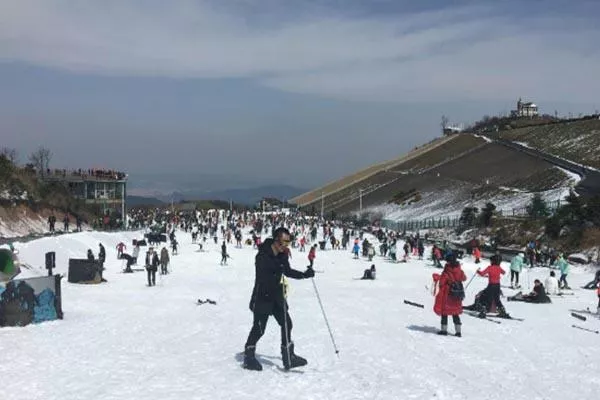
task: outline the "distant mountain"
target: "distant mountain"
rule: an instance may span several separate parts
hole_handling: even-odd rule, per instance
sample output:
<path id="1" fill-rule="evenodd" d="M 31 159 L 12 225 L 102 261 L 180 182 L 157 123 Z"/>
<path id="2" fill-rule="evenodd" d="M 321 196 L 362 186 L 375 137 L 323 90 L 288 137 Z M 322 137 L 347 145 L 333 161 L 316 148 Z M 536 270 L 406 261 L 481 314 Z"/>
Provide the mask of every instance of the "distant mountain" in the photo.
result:
<path id="1" fill-rule="evenodd" d="M 133 206 L 148 205 L 154 205 L 159 206 L 165 204 L 164 202 L 154 197 L 149 197 L 132 195 L 128 195 L 126 199 L 127 205 L 129 207 Z"/>
<path id="2" fill-rule="evenodd" d="M 189 190 L 173 192 L 171 196 L 175 201 L 184 200 L 217 200 L 232 201 L 240 204 L 253 205 L 265 197 L 276 198 L 285 201 L 306 191 L 306 189 L 285 185 L 266 185 L 262 186 L 249 188 L 239 188 L 211 191 Z"/>

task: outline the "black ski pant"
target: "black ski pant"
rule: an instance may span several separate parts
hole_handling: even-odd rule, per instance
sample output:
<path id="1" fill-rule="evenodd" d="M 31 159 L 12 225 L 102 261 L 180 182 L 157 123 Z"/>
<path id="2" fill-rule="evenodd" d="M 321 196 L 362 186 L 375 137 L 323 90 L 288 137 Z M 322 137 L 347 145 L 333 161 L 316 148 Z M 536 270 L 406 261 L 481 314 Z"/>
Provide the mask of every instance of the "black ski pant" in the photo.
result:
<path id="1" fill-rule="evenodd" d="M 461 325 L 460 315 L 452 315 L 453 323 L 456 325 Z M 448 316 L 446 315 L 442 315 L 441 318 L 441 325 L 447 326 L 448 322 Z"/>
<path id="2" fill-rule="evenodd" d="M 147 269 L 148 286 L 152 286 L 155 285 L 156 279 L 156 269 L 154 268 Z"/>
<path id="3" fill-rule="evenodd" d="M 500 299 L 500 285 L 499 283 L 497 284 L 488 284 L 487 288 L 484 290 L 486 290 L 488 309 L 492 303 L 493 301 L 496 305 L 496 307 L 499 311 L 503 306 Z"/>
<path id="4" fill-rule="evenodd" d="M 254 312 L 253 319 L 253 325 L 246 342 L 245 347 L 251 346 L 255 346 L 264 333 L 270 314 L 267 314 Z M 275 318 L 281 329 L 281 345 L 285 346 L 291 342 L 292 321 L 289 315 L 289 313 L 281 308 L 278 307 L 273 310 L 273 317 Z"/>
<path id="5" fill-rule="evenodd" d="M 517 271 L 511 270 L 511 283 L 512 283 L 514 279 L 517 285 L 519 284 L 519 272 Z M 515 279 L 516 277 L 516 281 Z"/>

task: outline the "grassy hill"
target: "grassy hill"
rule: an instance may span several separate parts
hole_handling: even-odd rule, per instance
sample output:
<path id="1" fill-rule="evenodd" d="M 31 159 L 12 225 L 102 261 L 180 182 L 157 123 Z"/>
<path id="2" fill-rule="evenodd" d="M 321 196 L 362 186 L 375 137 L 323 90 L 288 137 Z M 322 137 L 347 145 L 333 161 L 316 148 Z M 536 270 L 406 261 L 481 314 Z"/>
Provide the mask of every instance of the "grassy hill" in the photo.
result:
<path id="1" fill-rule="evenodd" d="M 500 138 L 518 142 L 525 143 L 529 146 L 572 161 L 600 169 L 600 153 L 597 148 L 600 148 L 600 119 L 595 119 L 563 122 L 538 126 L 531 126 L 517 129 L 502 131 L 497 134 Z"/>

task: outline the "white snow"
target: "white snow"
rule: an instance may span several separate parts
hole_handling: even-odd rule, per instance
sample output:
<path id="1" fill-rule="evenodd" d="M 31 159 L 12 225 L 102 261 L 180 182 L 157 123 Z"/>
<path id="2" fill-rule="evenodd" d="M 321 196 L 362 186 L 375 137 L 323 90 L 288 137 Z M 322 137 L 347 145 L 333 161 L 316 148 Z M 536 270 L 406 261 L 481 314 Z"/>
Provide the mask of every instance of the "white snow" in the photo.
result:
<path id="1" fill-rule="evenodd" d="M 40 216 L 31 213 L 28 215 L 27 211 L 23 210 L 23 214 L 22 217 L 15 221 L 9 220 L 4 220 L 0 217 L 0 237 L 6 237 L 10 238 L 15 237 L 21 237 L 33 234 L 42 234 L 48 232 L 48 224 L 46 220 Z"/>
<path id="2" fill-rule="evenodd" d="M 486 136 L 475 134 L 473 134 L 473 136 L 484 140 L 489 143 L 492 143 L 493 141 L 493 140 Z"/>
<path id="3" fill-rule="evenodd" d="M 505 303 L 510 314 L 527 319 L 523 322 L 503 320 L 500 325 L 463 315 L 463 338 L 441 337 L 433 333 L 439 326 L 439 319 L 432 311 L 433 298 L 426 288 L 435 269 L 427 262 L 414 259 L 407 263 L 392 264 L 376 256 L 377 281 L 352 280 L 371 264 L 365 260 L 354 260 L 347 251 L 318 251 L 315 269 L 325 271 L 314 277 L 341 353 L 336 357 L 310 280 L 292 280 L 289 301 L 297 353 L 309 359 L 309 366 L 287 373 L 280 371 L 279 328 L 272 318 L 257 349 L 265 369 L 261 372 L 250 372 L 240 368 L 241 352 L 253 319 L 247 307 L 254 278 L 254 249 L 229 246 L 230 266 L 219 267 L 219 245 L 208 243 L 205 252 L 197 252 L 189 236 L 179 232 L 180 254 L 172 257 L 172 274 L 157 280 L 157 287 L 145 287 L 145 273 L 121 274 L 122 262 L 116 259 L 116 243 L 142 237 L 140 233 L 107 233 L 85 232 L 15 244 L 23 261 L 37 268 L 22 274 L 46 273 L 41 269 L 46 251 L 55 250 L 58 273 L 66 273 L 68 257 L 83 257 L 89 247 L 97 254 L 99 241 L 107 247 L 106 285 L 76 285 L 63 280 L 64 320 L 23 327 L 0 329 L 2 399 L 61 400 L 89 399 L 166 400 L 197 399 L 525 399 L 591 399 L 598 396 L 600 359 L 599 335 L 571 328 L 573 324 L 596 330 L 600 328 L 600 320 L 590 316 L 585 323 L 571 318 L 569 310 L 596 306 L 597 298 L 594 291 L 577 289 L 592 278 L 592 273 L 573 266 L 569 281 L 576 295 L 554 298 L 551 305 Z M 466 305 L 485 284 L 486 279 L 476 278 L 468 288 Z M 548 275 L 547 269 L 536 269 L 521 276 L 526 290 L 528 281 Z M 293 250 L 292 266 L 304 270 L 307 254 Z M 470 259 L 463 262 L 469 278 L 477 267 Z M 198 298 L 217 300 L 217 305 L 195 305 Z M 425 304 L 424 310 L 403 304 L 404 299 Z"/>

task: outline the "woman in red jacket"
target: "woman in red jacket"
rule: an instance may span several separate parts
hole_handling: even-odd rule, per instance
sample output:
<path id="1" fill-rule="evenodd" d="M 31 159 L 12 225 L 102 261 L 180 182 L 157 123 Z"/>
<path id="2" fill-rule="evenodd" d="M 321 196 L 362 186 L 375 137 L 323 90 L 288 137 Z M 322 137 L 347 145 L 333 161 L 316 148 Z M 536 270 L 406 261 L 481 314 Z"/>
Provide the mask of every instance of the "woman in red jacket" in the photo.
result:
<path id="1" fill-rule="evenodd" d="M 488 276 L 488 285 L 482 294 L 487 298 L 486 304 L 491 306 L 494 302 L 499 316 L 508 318 L 510 317 L 506 312 L 501 302 L 500 297 L 501 293 L 500 286 L 501 277 L 506 273 L 500 266 L 501 260 L 496 254 L 490 258 L 491 264 L 482 271 L 478 268 L 477 274 L 483 277 Z M 479 310 L 480 312 L 479 316 L 484 318 L 487 310 Z"/>
<path id="2" fill-rule="evenodd" d="M 438 334 L 443 335 L 447 335 L 448 315 L 452 315 L 454 326 L 455 324 L 455 336 L 461 337 L 461 321 L 459 316 L 463 310 L 461 298 L 451 295 L 450 288 L 453 282 L 463 282 L 467 279 L 454 253 L 446 257 L 447 262 L 441 274 L 434 273 L 433 278 L 437 288 L 437 293 L 434 306 L 434 312 L 441 317 L 441 329 Z"/>

